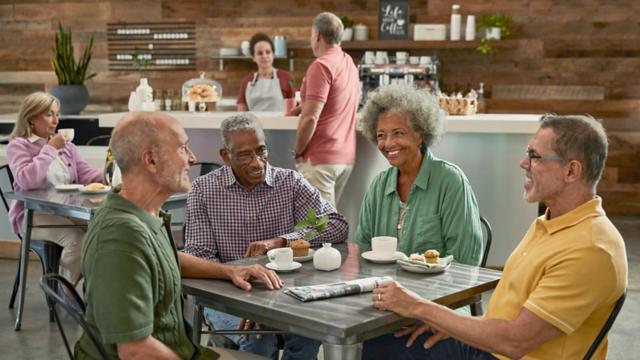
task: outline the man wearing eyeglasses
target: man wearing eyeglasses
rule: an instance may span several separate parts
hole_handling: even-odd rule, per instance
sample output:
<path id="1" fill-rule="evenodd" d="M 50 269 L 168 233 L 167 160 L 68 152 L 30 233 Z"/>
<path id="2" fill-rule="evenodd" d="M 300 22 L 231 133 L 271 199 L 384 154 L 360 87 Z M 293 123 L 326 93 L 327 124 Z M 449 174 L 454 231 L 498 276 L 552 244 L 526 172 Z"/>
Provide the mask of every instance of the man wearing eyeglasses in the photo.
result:
<path id="1" fill-rule="evenodd" d="M 546 115 L 541 119 L 540 128 L 532 138 L 520 166 L 525 172 L 524 199 L 529 202 L 544 202 L 547 207 L 546 213 L 536 219 L 505 264 L 502 277 L 490 300 L 485 317 L 467 317 L 419 297 L 395 283 L 386 284 L 374 290 L 372 300 L 377 308 L 421 321 L 420 325 L 391 335 L 380 337 L 364 344 L 363 359 L 382 359 L 391 354 L 404 359 L 492 359 L 501 358 L 554 359 L 579 359 L 584 357 L 626 287 L 628 270 L 624 242 L 617 230 L 607 217 L 601 205 L 602 199 L 596 195 L 596 186 L 602 174 L 607 155 L 607 138 L 602 125 L 591 117 Z M 593 359 L 605 359 L 607 350 L 606 339 L 594 354 Z"/>
<path id="2" fill-rule="evenodd" d="M 297 223 L 305 218 L 309 209 L 314 209 L 319 216 L 328 215 L 329 221 L 323 233 L 310 240 L 311 246 L 316 247 L 325 242 L 338 243 L 346 240 L 349 226 L 343 216 L 336 212 L 335 208 L 320 196 L 319 191 L 313 187 L 296 171 L 274 167 L 268 164 L 268 150 L 263 130 L 256 117 L 249 112 L 227 118 L 221 123 L 222 147 L 220 154 L 226 166 L 198 178 L 193 183 L 188 198 L 186 216 L 185 251 L 198 257 L 224 263 L 247 257 L 262 255 L 271 249 L 287 246 L 291 241 L 303 238 L 303 234 L 293 228 Z M 283 359 L 315 359 L 320 343 L 314 340 L 286 333 Z M 254 335 L 249 337 L 227 336 L 243 350 L 270 357 L 278 356 L 277 339 L 272 335 L 264 335 L 260 338 Z M 204 309 L 205 318 L 217 329 L 249 328 L 248 322 L 234 316 L 210 309 Z"/>

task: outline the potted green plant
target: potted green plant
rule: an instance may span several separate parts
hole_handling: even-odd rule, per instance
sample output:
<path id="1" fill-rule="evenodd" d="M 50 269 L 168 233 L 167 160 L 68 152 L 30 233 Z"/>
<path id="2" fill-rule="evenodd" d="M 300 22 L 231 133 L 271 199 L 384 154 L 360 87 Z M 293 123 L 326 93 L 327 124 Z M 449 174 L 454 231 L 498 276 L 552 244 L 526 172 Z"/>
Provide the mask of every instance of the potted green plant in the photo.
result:
<path id="1" fill-rule="evenodd" d="M 61 103 L 60 113 L 65 114 L 78 114 L 85 108 L 89 101 L 89 94 L 84 84 L 86 80 L 93 78 L 97 74 L 88 72 L 88 67 L 91 57 L 94 35 L 92 34 L 79 60 L 77 62 L 74 56 L 74 48 L 71 30 L 67 31 L 59 22 L 58 31 L 55 38 L 55 43 L 53 49 L 53 55 L 51 61 L 52 67 L 58 79 L 58 85 L 51 88 L 51 93 L 59 99 Z"/>
<path id="2" fill-rule="evenodd" d="M 353 19 L 352 19 L 347 16 L 343 16 L 339 19 L 341 19 L 344 29 L 342 36 L 342 41 L 351 41 L 353 37 L 353 27 L 354 23 Z"/>
<path id="3" fill-rule="evenodd" d="M 304 232 L 303 238 L 306 240 L 310 240 L 318 235 L 323 232 L 330 218 L 326 214 L 320 217 L 318 217 L 314 208 L 310 208 L 307 213 L 306 218 L 302 220 L 297 224 L 295 226 L 295 230 Z"/>
<path id="4" fill-rule="evenodd" d="M 490 15 L 491 14 L 483 15 L 479 18 L 477 27 L 479 32 L 484 34 L 480 45 L 476 50 L 484 54 L 491 54 L 496 52 L 496 50 L 492 45 L 493 41 L 507 38 L 511 35 L 510 28 L 512 19 L 509 15 L 500 12 Z"/>

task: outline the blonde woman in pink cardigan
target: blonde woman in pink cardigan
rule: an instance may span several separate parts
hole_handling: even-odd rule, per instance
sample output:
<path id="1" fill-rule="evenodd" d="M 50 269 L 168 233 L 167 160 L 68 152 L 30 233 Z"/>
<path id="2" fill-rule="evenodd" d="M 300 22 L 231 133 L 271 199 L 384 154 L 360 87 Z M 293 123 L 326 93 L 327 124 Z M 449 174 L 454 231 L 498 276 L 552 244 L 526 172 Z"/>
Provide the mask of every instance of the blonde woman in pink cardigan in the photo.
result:
<path id="1" fill-rule="evenodd" d="M 63 184 L 101 182 L 103 178 L 103 171 L 92 167 L 80 157 L 76 146 L 65 139 L 62 134 L 56 134 L 60 104 L 59 100 L 48 93 L 37 92 L 27 96 L 23 101 L 6 152 L 10 168 L 14 177 L 14 189 L 18 191 L 44 189 Z M 60 264 L 64 276 L 75 284 L 81 278 L 80 259 L 84 228 L 41 228 L 33 227 L 32 237 L 51 241 L 63 246 Z M 23 232 L 24 204 L 15 200 L 10 206 L 9 219 L 15 233 Z M 34 225 L 64 225 L 77 224 L 77 220 L 73 220 L 65 217 L 36 213 L 33 219 Z"/>

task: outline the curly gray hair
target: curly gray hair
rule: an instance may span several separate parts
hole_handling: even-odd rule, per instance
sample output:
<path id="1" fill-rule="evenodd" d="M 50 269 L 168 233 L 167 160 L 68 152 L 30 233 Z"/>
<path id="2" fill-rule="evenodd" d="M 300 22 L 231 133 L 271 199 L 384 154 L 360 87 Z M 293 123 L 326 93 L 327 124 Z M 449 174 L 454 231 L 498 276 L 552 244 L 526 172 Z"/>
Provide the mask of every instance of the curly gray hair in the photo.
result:
<path id="1" fill-rule="evenodd" d="M 439 106 L 436 98 L 427 92 L 406 84 L 393 84 L 379 88 L 371 94 L 362 112 L 362 117 L 360 121 L 361 128 L 365 136 L 376 145 L 377 141 L 376 137 L 378 120 L 381 115 L 388 113 L 406 114 L 414 131 L 418 132 L 423 134 L 423 144 L 428 148 L 437 142 L 445 132 L 444 127 L 445 115 Z"/>
<path id="2" fill-rule="evenodd" d="M 241 114 L 230 116 L 223 120 L 221 126 L 221 137 L 224 148 L 230 149 L 230 134 L 235 131 L 248 130 L 255 132 L 258 137 L 264 139 L 264 131 L 257 117 L 252 113 L 241 113 Z"/>

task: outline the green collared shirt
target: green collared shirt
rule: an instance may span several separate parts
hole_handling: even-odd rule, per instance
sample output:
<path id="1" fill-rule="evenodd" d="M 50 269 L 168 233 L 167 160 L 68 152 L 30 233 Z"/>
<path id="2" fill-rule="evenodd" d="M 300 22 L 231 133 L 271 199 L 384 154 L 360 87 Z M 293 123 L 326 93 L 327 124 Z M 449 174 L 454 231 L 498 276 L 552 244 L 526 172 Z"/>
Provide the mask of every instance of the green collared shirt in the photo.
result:
<path id="1" fill-rule="evenodd" d="M 428 150 L 424 155 L 423 162 L 409 194 L 406 213 L 402 222 L 402 236 L 397 249 L 408 255 L 415 252 L 422 253 L 428 249 L 437 249 L 443 256 L 452 255 L 456 261 L 473 265 L 480 265 L 483 245 L 479 211 L 475 196 L 464 173 L 455 165 L 437 158 Z M 364 198 L 360 213 L 359 222 L 356 234 L 356 242 L 366 249 L 370 248 L 371 238 L 375 236 L 391 236 L 398 237 L 398 223 L 400 200 L 397 188 L 398 169 L 392 166 L 375 177 Z"/>
<path id="2" fill-rule="evenodd" d="M 110 192 L 101 208 L 97 210 L 88 228 L 82 251 L 82 270 L 85 281 L 85 299 L 87 303 L 86 320 L 95 331 L 112 357 L 118 358 L 116 345 L 152 336 L 170 348 L 184 359 L 200 358 L 215 359 L 217 354 L 207 349 L 198 349 L 188 338 L 182 312 L 180 267 L 175 247 L 167 232 L 166 226 L 168 215 L 154 216 L 117 194 Z M 83 335 L 76 345 L 76 359 L 96 359 L 101 358 L 87 335 Z"/>

